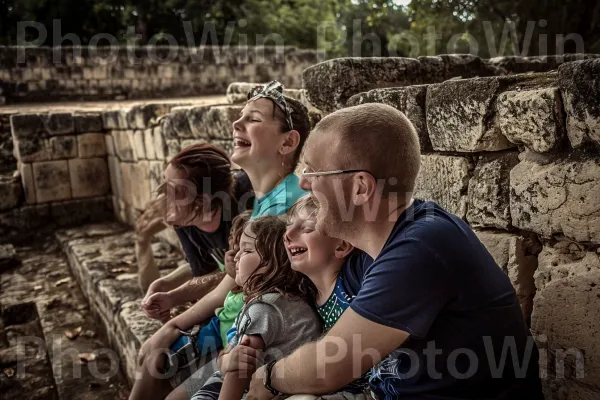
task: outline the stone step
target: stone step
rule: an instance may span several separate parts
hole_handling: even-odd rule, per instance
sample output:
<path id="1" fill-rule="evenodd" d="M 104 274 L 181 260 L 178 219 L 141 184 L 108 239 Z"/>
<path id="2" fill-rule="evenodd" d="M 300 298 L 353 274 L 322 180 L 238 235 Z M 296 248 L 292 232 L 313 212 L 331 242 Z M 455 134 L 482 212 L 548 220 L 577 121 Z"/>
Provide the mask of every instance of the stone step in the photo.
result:
<path id="1" fill-rule="evenodd" d="M 66 258 L 50 231 L 42 231 L 29 236 L 29 241 L 13 244 L 21 265 L 2 271 L 0 297 L 2 316 L 0 320 L 0 385 L 3 399 L 55 399 L 66 400 L 79 399 L 92 400 L 125 399 L 128 394 L 128 387 L 115 352 L 108 347 L 105 333 L 97 323 L 69 270 Z"/>
<path id="2" fill-rule="evenodd" d="M 128 227 L 115 223 L 104 223 L 57 231 L 56 236 L 63 250 L 67 255 L 70 268 L 93 312 L 98 318 L 107 333 L 109 343 L 117 353 L 124 367 L 125 373 L 131 384 L 134 380 L 137 354 L 141 345 L 160 327 L 160 323 L 148 318 L 140 308 L 142 293 L 138 287 L 134 247 L 134 234 Z M 175 268 L 182 258 L 179 252 L 166 243 L 157 241 L 153 245 L 155 258 L 162 272 L 166 273 Z"/>

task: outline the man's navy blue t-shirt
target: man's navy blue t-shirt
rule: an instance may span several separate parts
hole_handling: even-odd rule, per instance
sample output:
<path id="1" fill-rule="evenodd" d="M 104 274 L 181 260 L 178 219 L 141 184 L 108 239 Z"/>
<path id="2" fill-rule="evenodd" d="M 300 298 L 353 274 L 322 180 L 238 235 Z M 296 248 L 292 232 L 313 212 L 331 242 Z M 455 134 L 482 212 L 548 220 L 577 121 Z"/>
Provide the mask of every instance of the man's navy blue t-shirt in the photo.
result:
<path id="1" fill-rule="evenodd" d="M 410 333 L 409 339 L 372 370 L 371 386 L 380 399 L 543 399 L 538 372 L 538 351 L 526 325 L 514 290 L 509 280 L 471 229 L 463 220 L 445 211 L 435 203 L 416 200 L 400 217 L 378 257 L 374 260 L 365 254 L 351 258 L 343 273 L 348 290 L 357 295 L 349 307 L 368 320 Z"/>

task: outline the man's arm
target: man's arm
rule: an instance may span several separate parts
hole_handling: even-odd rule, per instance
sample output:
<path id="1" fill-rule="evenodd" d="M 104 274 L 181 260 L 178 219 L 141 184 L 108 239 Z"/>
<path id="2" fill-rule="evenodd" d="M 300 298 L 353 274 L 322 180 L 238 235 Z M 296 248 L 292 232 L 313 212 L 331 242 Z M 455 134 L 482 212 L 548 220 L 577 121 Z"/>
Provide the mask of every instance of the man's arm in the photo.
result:
<path id="1" fill-rule="evenodd" d="M 195 301 L 203 297 L 216 288 L 218 284 L 222 281 L 225 275 L 222 271 L 217 271 L 201 276 L 192 278 L 178 287 L 168 292 L 168 293 L 172 300 L 174 305 L 184 304 L 187 302 Z"/>
<path id="2" fill-rule="evenodd" d="M 213 316 L 216 308 L 222 307 L 228 292 L 235 287 L 235 281 L 226 274 L 222 281 L 213 290 L 203 297 L 195 304 L 183 313 L 171 320 L 168 324 L 171 324 L 181 330 L 187 331 L 197 324 Z"/>
<path id="3" fill-rule="evenodd" d="M 274 388 L 283 393 L 290 394 L 324 394 L 337 390 L 363 375 L 368 370 L 386 356 L 401 345 L 410 336 L 407 332 L 382 325 L 371 321 L 361 316 L 349 308 L 342 315 L 326 336 L 318 341 L 303 346 L 287 357 L 277 362 L 274 367 L 271 374 L 271 383 Z M 264 366 L 254 376 L 250 388 L 249 399 L 262 399 L 274 397 L 263 386 Z"/>

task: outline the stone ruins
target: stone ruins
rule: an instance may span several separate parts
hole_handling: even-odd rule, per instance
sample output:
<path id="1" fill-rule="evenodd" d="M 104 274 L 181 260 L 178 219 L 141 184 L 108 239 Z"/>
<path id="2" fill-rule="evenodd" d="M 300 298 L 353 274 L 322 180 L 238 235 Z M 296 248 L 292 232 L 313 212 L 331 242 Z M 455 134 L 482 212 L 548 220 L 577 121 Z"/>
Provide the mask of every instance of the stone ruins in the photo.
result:
<path id="1" fill-rule="evenodd" d="M 194 52 L 180 48 L 176 59 L 131 65 L 124 50 L 111 62 L 93 64 L 86 48 L 80 57 L 66 50 L 57 64 L 52 62 L 53 49 L 27 49 L 25 64 L 16 63 L 18 48 L 1 48 L 0 91 L 5 105 L 0 108 L 0 269 L 2 317 L 0 321 L 0 384 L 12 389 L 34 378 L 45 391 L 43 395 L 30 388 L 32 398 L 68 398 L 76 386 L 106 399 L 122 396 L 133 377 L 138 347 L 160 326 L 147 318 L 139 307 L 142 294 L 137 286 L 132 225 L 159 184 L 166 161 L 184 146 L 199 142 L 215 143 L 230 151 L 232 147 L 232 122 L 241 109 L 249 83 L 278 79 L 289 88 L 287 94 L 303 101 L 309 109 L 312 122 L 342 107 L 370 102 L 386 103 L 406 113 L 421 137 L 422 169 L 415 197 L 434 200 L 469 222 L 513 284 L 541 351 L 541 372 L 547 399 L 596 399 L 600 397 L 600 60 L 593 55 L 482 59 L 466 55 L 407 58 L 345 58 L 319 62 L 316 52 L 288 49 L 280 60 L 270 50 L 260 64 L 255 56 L 243 60 L 240 49 L 227 49 L 221 61 L 211 58 L 196 66 L 185 60 Z M 112 377 L 99 383 L 83 371 L 85 386 L 59 372 L 69 358 L 53 359 L 55 341 L 75 348 L 81 362 L 106 372 L 110 361 L 93 355 L 93 350 L 110 345 L 118 355 L 125 379 Z M 32 367 L 19 377 L 13 358 L 25 325 L 29 334 L 46 340 L 48 351 L 23 359 Z M 166 231 L 152 245 L 162 271 L 171 271 L 182 259 L 175 236 Z"/>

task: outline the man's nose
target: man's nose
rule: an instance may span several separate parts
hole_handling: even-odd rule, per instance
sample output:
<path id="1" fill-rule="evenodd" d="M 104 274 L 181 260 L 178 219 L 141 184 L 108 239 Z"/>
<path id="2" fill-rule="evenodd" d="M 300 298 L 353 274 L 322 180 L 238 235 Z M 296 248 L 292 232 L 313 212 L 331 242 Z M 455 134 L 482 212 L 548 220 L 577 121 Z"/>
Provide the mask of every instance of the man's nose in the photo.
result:
<path id="1" fill-rule="evenodd" d="M 311 186 L 310 179 L 302 175 L 301 175 L 299 180 L 299 184 L 300 188 L 306 191 L 311 191 Z"/>

